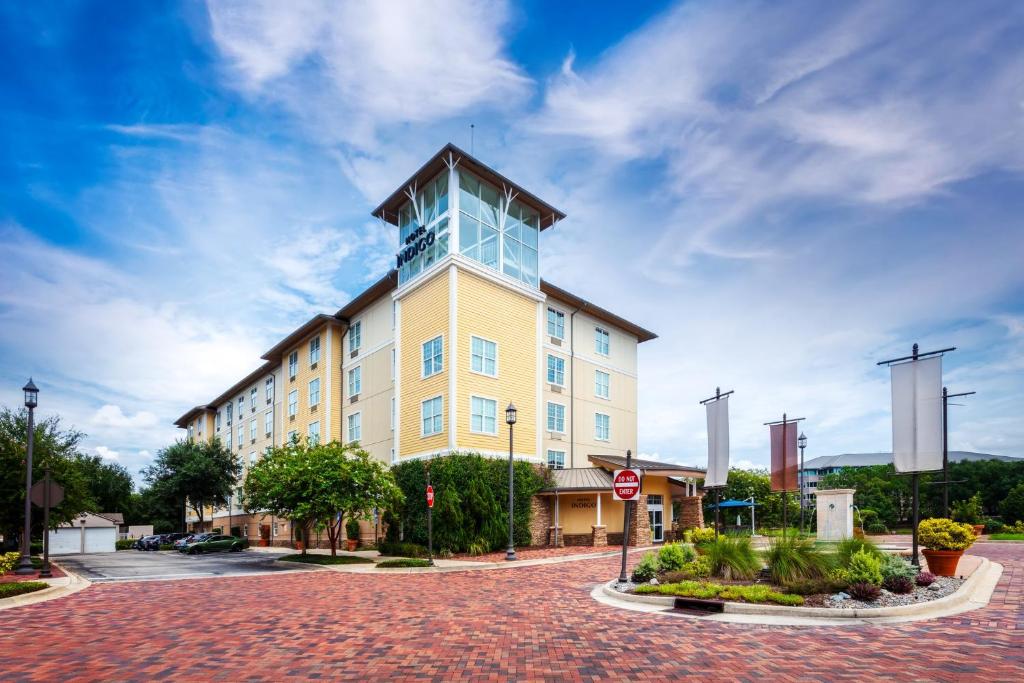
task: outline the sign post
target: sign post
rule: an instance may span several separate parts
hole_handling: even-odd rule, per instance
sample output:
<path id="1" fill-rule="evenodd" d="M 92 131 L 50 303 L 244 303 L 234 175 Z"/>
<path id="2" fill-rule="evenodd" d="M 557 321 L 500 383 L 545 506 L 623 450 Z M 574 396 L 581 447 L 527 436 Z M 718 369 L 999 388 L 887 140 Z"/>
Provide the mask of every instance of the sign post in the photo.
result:
<path id="1" fill-rule="evenodd" d="M 428 523 L 428 562 L 429 566 L 434 566 L 432 546 L 432 509 L 434 502 L 434 491 L 430 481 L 430 469 L 428 464 L 427 473 L 427 480 L 426 495 Z"/>
<path id="2" fill-rule="evenodd" d="M 627 553 L 631 514 L 633 501 L 639 499 L 640 493 L 640 471 L 631 468 L 631 451 L 627 450 L 626 459 L 626 469 L 613 471 L 613 499 L 624 501 L 624 516 L 621 563 L 619 583 L 626 583 L 628 579 L 626 571 L 627 561 Z"/>
<path id="3" fill-rule="evenodd" d="M 43 563 L 38 578 L 51 578 L 49 558 L 49 512 L 51 507 L 60 504 L 64 498 L 64 490 L 62 486 L 50 480 L 50 471 L 48 467 L 44 471 L 44 480 L 34 484 L 31 490 L 31 502 L 44 510 Z"/>

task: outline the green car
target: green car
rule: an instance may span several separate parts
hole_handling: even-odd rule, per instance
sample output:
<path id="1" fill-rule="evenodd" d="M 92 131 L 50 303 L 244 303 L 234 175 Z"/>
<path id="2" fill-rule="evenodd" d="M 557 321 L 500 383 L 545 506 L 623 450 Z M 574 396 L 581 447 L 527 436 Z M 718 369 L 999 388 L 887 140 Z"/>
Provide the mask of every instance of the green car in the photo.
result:
<path id="1" fill-rule="evenodd" d="M 185 552 L 188 554 L 198 554 L 207 552 L 228 551 L 235 552 L 240 551 L 247 547 L 248 543 L 246 539 L 227 535 L 211 535 L 201 540 L 191 543 L 186 546 Z"/>

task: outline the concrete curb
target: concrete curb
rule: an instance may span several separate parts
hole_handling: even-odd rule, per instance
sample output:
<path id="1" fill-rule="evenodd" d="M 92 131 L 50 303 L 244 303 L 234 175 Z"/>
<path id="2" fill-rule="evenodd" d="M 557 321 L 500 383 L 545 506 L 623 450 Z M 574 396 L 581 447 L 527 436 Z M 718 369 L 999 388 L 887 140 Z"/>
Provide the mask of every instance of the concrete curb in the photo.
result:
<path id="1" fill-rule="evenodd" d="M 59 566 L 66 576 L 60 579 L 52 579 L 53 583 L 49 588 L 0 600 L 0 611 L 17 607 L 53 600 L 81 591 L 90 586 L 91 582 L 86 579 L 51 560 L 51 564 Z"/>
<path id="2" fill-rule="evenodd" d="M 969 611 L 987 605 L 1003 570 L 1003 566 L 981 557 L 982 562 L 953 594 L 928 602 L 890 607 L 854 609 L 845 609 L 814 607 L 797 607 L 726 602 L 723 613 L 689 618 L 747 623 L 783 625 L 845 625 L 913 621 L 936 618 Z M 622 593 L 614 589 L 614 580 L 594 588 L 591 596 L 605 604 L 622 608 L 642 611 L 670 613 L 676 616 L 690 616 L 674 611 L 674 596 L 648 596 Z"/>

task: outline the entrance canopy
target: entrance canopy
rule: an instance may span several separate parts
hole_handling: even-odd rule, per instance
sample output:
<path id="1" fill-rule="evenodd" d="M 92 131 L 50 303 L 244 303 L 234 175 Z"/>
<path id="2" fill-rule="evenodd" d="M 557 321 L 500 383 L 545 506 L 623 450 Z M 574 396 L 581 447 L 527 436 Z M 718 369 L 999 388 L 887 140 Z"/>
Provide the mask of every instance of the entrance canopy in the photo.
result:
<path id="1" fill-rule="evenodd" d="M 749 502 L 751 501 L 730 499 L 730 500 L 723 501 L 716 507 L 723 508 L 731 508 L 752 507 L 758 505 L 757 503 Z M 715 504 L 710 504 L 709 507 L 716 508 Z"/>

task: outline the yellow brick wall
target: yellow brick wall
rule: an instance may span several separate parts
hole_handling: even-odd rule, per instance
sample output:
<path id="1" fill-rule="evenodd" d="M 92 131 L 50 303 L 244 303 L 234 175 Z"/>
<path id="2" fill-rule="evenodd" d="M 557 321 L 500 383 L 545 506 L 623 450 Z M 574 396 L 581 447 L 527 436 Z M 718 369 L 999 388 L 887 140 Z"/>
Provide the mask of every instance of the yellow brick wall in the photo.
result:
<path id="1" fill-rule="evenodd" d="M 402 298 L 400 304 L 400 342 L 399 355 L 400 391 L 399 420 L 400 433 L 399 458 L 424 452 L 445 450 L 448 445 L 448 416 L 449 412 L 448 375 L 451 368 L 451 346 L 449 336 L 449 272 L 444 270 Z M 444 396 L 442 433 L 421 438 L 421 402 L 439 394 Z M 444 370 L 428 378 L 422 378 L 422 344 L 439 335 L 443 336 Z"/>
<path id="2" fill-rule="evenodd" d="M 514 451 L 518 454 L 536 455 L 538 369 L 537 364 L 537 305 L 536 301 L 464 270 L 459 270 L 457 287 L 457 445 L 459 449 L 504 452 L 508 450 L 508 428 L 505 422 L 504 411 L 510 401 L 516 405 L 518 414 L 514 435 Z M 497 403 L 497 435 L 493 436 L 470 432 L 470 398 L 474 395 L 495 399 Z M 471 372 L 471 336 L 478 336 L 497 343 L 497 378 Z"/>

